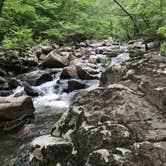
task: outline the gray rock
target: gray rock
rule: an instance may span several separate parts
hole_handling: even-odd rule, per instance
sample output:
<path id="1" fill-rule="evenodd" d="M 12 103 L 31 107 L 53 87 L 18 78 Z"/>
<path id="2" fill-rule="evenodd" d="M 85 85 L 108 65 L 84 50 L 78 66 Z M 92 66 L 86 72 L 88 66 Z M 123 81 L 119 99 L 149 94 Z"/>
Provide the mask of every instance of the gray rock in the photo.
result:
<path id="1" fill-rule="evenodd" d="M 44 136 L 39 137 L 34 140 L 31 145 L 32 146 L 30 156 L 30 165 L 33 166 L 40 165 L 38 166 L 43 166 L 51 164 L 51 165 L 55 165 L 59 163 L 65 163 L 68 158 L 71 154 L 72 150 L 72 144 L 64 139 L 62 138 L 58 138 L 52 137 L 48 135 L 44 135 Z"/>
<path id="2" fill-rule="evenodd" d="M 39 63 L 37 56 L 34 54 L 30 55 L 27 55 L 24 59 L 26 65 L 33 66 L 37 66 Z"/>
<path id="3" fill-rule="evenodd" d="M 24 90 L 27 95 L 34 97 L 39 96 L 39 95 L 38 91 L 31 87 L 28 83 L 24 83 Z"/>
<path id="4" fill-rule="evenodd" d="M 0 68 L 0 76 L 3 77 L 7 75 L 7 73 L 3 70 Z"/>
<path id="5" fill-rule="evenodd" d="M 82 83 L 82 82 L 78 80 L 73 79 L 68 81 L 68 86 L 67 90 L 68 92 L 72 92 L 72 91 L 86 88 L 86 85 Z"/>
<path id="6" fill-rule="evenodd" d="M 59 54 L 54 50 L 55 51 L 50 52 L 44 60 L 42 64 L 40 65 L 46 68 L 61 68 L 69 65 L 69 61 L 66 57 Z"/>
<path id="7" fill-rule="evenodd" d="M 29 49 L 29 54 L 33 54 L 40 58 L 41 55 L 44 54 L 46 55 L 53 50 L 53 46 L 49 45 L 45 46 L 47 45 L 44 45 L 40 44 L 34 47 L 30 50 Z"/>
<path id="8" fill-rule="evenodd" d="M 32 101 L 31 97 L 26 96 L 22 96 L 20 97 L 12 98 L 7 100 L 1 101 L 0 102 L 0 120 L 3 121 L 10 120 L 14 120 L 20 118 L 20 117 L 33 114 L 34 110 L 33 102 Z"/>
<path id="9" fill-rule="evenodd" d="M 166 163 L 166 150 L 158 146 L 157 148 L 153 143 L 165 142 L 166 130 L 164 126 L 166 121 L 160 111 L 149 102 L 145 100 L 145 98 L 138 93 L 127 87 L 119 84 L 114 84 L 107 87 L 99 88 L 91 90 L 84 90 L 77 98 L 70 110 L 63 115 L 61 119 L 57 122 L 52 131 L 52 135 L 58 136 L 58 133 L 64 137 L 68 136 L 71 140 L 74 148 L 77 153 L 75 155 L 75 162 L 79 165 L 101 165 L 108 166 L 115 165 L 119 166 L 123 165 L 136 166 L 142 166 L 141 163 L 144 165 L 153 166 L 159 165 L 164 166 Z M 147 146 L 146 142 L 153 142 Z M 137 146 L 136 142 L 139 142 Z"/>
<path id="10" fill-rule="evenodd" d="M 4 84 L 6 81 L 6 79 L 0 76 L 0 84 Z"/>
<path id="11" fill-rule="evenodd" d="M 89 166 L 90 165 L 95 166 L 93 165 L 98 166 L 109 166 L 113 165 L 112 159 L 113 161 L 113 157 L 112 153 L 111 153 L 106 149 L 100 149 L 98 150 L 97 150 L 89 154 L 87 161 L 85 164 L 85 166 Z"/>
<path id="12" fill-rule="evenodd" d="M 21 129 L 16 136 L 17 136 L 17 138 L 23 139 L 27 138 L 31 138 L 39 135 L 39 130 L 35 124 L 31 123 L 29 124 L 25 124 Z"/>
<path id="13" fill-rule="evenodd" d="M 61 79 L 65 79 L 78 78 L 78 74 L 77 71 L 76 66 L 70 66 L 63 68 L 63 69 L 60 76 Z"/>
<path id="14" fill-rule="evenodd" d="M 48 73 L 44 73 L 39 77 L 37 78 L 35 84 L 36 86 L 40 85 L 49 81 L 52 81 L 53 80 L 52 76 Z"/>
<path id="15" fill-rule="evenodd" d="M 15 87 L 16 89 L 19 84 L 19 80 L 17 80 L 17 79 L 13 77 L 13 78 L 10 79 L 8 83 L 10 88 L 14 89 Z"/>
<path id="16" fill-rule="evenodd" d="M 97 64 L 95 63 L 97 63 L 99 59 L 98 59 L 97 55 L 90 55 L 89 59 L 89 63 Z"/>
<path id="17" fill-rule="evenodd" d="M 98 72 L 90 67 L 85 65 L 85 64 L 80 65 L 82 64 L 76 66 L 76 67 L 79 78 L 84 80 L 95 79 L 99 79 L 98 75 L 97 77 Z"/>
<path id="18" fill-rule="evenodd" d="M 102 85 L 107 86 L 110 84 L 115 83 L 120 83 L 125 85 L 129 87 L 129 88 L 133 88 L 134 86 L 134 90 L 140 91 L 143 92 L 146 97 L 146 99 L 150 101 L 151 103 L 155 105 L 161 110 L 165 113 L 166 107 L 166 100 L 165 102 L 166 96 L 166 58 L 158 55 L 152 55 L 146 54 L 142 59 L 133 61 L 122 66 L 122 65 L 118 67 L 116 66 L 111 67 L 103 73 L 102 77 L 101 82 Z"/>
<path id="19" fill-rule="evenodd" d="M 39 85 L 49 81 L 52 81 L 53 78 L 52 77 L 48 72 L 41 70 L 38 70 L 24 74 L 20 75 L 19 78 L 20 79 L 24 81 L 25 81 L 31 85 L 36 86 L 34 85 Z"/>

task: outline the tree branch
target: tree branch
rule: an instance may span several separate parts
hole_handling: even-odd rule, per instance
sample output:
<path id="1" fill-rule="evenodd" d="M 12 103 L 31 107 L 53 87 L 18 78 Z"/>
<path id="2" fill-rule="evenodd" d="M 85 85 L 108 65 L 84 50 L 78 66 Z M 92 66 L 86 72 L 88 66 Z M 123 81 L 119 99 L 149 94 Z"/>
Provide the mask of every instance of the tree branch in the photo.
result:
<path id="1" fill-rule="evenodd" d="M 134 27 L 135 34 L 136 32 L 138 34 L 139 33 L 139 29 L 136 22 L 134 17 L 120 4 L 117 0 L 114 0 L 114 1 L 123 11 L 124 12 L 128 15 L 133 23 Z"/>

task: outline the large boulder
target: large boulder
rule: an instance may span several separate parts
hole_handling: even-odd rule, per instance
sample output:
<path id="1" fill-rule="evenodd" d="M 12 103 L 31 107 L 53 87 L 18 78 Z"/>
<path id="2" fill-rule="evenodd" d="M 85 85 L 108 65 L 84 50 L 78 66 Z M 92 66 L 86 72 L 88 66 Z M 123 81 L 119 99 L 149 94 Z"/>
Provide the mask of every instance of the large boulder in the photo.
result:
<path id="1" fill-rule="evenodd" d="M 86 88 L 86 84 L 85 84 L 78 80 L 74 79 L 68 81 L 68 86 L 67 90 L 68 92 L 72 92 L 72 91 Z"/>
<path id="2" fill-rule="evenodd" d="M 145 52 L 146 52 L 149 47 L 149 44 L 146 44 L 146 46 L 143 40 L 136 40 L 138 41 L 132 40 L 134 41 L 129 41 L 128 44 L 128 48 L 127 48 L 130 54 L 130 57 L 139 57 L 143 56 Z"/>
<path id="3" fill-rule="evenodd" d="M 111 64 L 113 65 L 118 63 L 122 63 L 128 61 L 130 58 L 129 53 L 122 53 L 120 54 L 116 57 L 112 58 Z"/>
<path id="4" fill-rule="evenodd" d="M 48 72 L 41 70 L 35 70 L 37 71 L 30 72 L 19 76 L 20 79 L 24 81 L 25 81 L 31 85 L 36 86 L 37 86 L 49 81 L 52 81 L 53 78 L 52 77 Z"/>
<path id="5" fill-rule="evenodd" d="M 52 81 L 53 80 L 52 76 L 48 73 L 44 73 L 36 79 L 35 84 L 37 86 L 38 86 L 49 81 Z"/>
<path id="6" fill-rule="evenodd" d="M 74 58 L 74 59 L 70 61 L 70 65 L 73 66 L 79 65 L 83 63 L 83 59 L 81 58 Z"/>
<path id="7" fill-rule="evenodd" d="M 34 97 L 39 96 L 39 92 L 28 84 L 29 83 L 24 83 L 24 90 L 26 94 L 26 95 Z"/>
<path id="8" fill-rule="evenodd" d="M 46 55 L 54 49 L 55 48 L 51 45 L 44 45 L 40 44 L 36 46 L 31 48 L 27 53 L 29 55 L 34 55 L 40 59 L 43 54 Z"/>
<path id="9" fill-rule="evenodd" d="M 104 46 L 105 42 L 103 41 L 91 41 L 91 43 L 89 45 L 94 48 L 100 47 Z"/>
<path id="10" fill-rule="evenodd" d="M 108 55 L 112 57 L 116 56 L 116 55 L 119 53 L 120 49 L 118 46 L 115 50 L 115 48 L 111 46 L 104 46 L 100 47 L 97 47 L 96 49 L 96 53 L 99 54 L 103 54 Z"/>
<path id="11" fill-rule="evenodd" d="M 19 51 L 14 50 L 10 50 L 4 49 L 3 51 L 2 49 L 3 56 L 6 58 L 1 58 L 0 63 L 0 65 L 1 69 L 2 69 L 9 73 L 9 72 L 13 71 L 11 72 L 16 73 L 18 74 L 25 71 L 26 70 L 26 66 L 22 65 L 23 63 L 23 58 L 17 58 L 21 56 L 20 55 Z"/>
<path id="12" fill-rule="evenodd" d="M 90 55 L 89 58 L 89 63 L 96 64 L 98 61 L 99 60 L 97 55 Z"/>
<path id="13" fill-rule="evenodd" d="M 70 66 L 63 68 L 63 69 L 60 76 L 61 79 L 65 79 L 78 78 L 78 76 L 76 66 Z"/>
<path id="14" fill-rule="evenodd" d="M 74 79 L 79 78 L 84 80 L 95 79 L 99 79 L 99 75 L 98 77 L 99 71 L 97 70 L 92 68 L 91 66 L 84 63 L 79 63 L 81 64 L 73 65 L 69 66 L 64 68 L 62 71 L 61 75 L 60 76 L 61 79 Z"/>
<path id="15" fill-rule="evenodd" d="M 19 79 L 18 81 L 15 77 L 11 77 L 13 78 L 10 78 L 8 83 L 10 88 L 12 89 L 17 88 L 17 87 L 19 84 Z"/>
<path id="16" fill-rule="evenodd" d="M 70 155 L 72 151 L 72 144 L 64 139 L 59 137 L 59 138 L 52 137 L 48 135 L 44 135 L 33 140 L 32 144 L 30 145 L 32 146 L 30 154 L 30 165 L 33 166 L 37 166 L 53 165 L 58 165 L 58 163 L 62 163 L 63 165 Z"/>
<path id="17" fill-rule="evenodd" d="M 158 107 L 158 108 L 164 112 L 165 112 L 166 108 L 166 57 L 163 57 L 159 55 L 150 53 L 150 55 L 148 54 L 143 57 L 139 60 L 135 60 L 127 63 L 123 65 L 116 65 L 111 67 L 103 73 L 102 77 L 101 82 L 102 85 L 107 86 L 114 83 L 120 83 L 127 86 L 132 89 L 134 90 L 141 91 L 151 103 Z"/>
<path id="18" fill-rule="evenodd" d="M 32 54 L 33 55 L 26 55 L 24 59 L 24 65 L 27 65 L 31 67 L 33 66 L 37 66 L 39 63 L 38 59 L 36 55 Z"/>
<path id="19" fill-rule="evenodd" d="M 99 77 L 100 76 L 96 75 L 100 73 L 96 70 L 87 65 L 83 64 L 78 65 L 76 67 L 77 73 L 79 78 L 84 80 L 95 79 L 99 79 Z"/>
<path id="20" fill-rule="evenodd" d="M 113 165 L 119 166 L 123 165 L 132 166 L 154 166 L 158 165 L 162 166 L 166 166 L 166 149 L 164 148 L 166 145 L 165 139 L 166 131 L 165 125 L 166 121 L 159 109 L 152 105 L 139 93 L 121 84 L 114 84 L 107 87 L 100 88 L 89 90 L 83 90 L 77 98 L 70 110 L 63 115 L 61 119 L 57 122 L 52 131 L 52 135 L 56 136 L 60 135 L 64 137 L 69 137 L 72 141 L 75 152 L 72 157 L 70 157 L 67 164 L 71 166 L 73 162 L 76 165 L 108 166 Z"/>
<path id="21" fill-rule="evenodd" d="M 75 50 L 74 54 L 77 58 L 88 57 L 91 55 L 91 51 L 90 51 L 86 48 L 81 48 L 76 50 Z"/>
<path id="22" fill-rule="evenodd" d="M 34 110 L 33 102 L 32 101 L 31 97 L 25 96 L 20 96 L 22 97 L 11 98 L 6 100 L 0 101 L 0 121 L 14 120 L 20 118 L 24 116 L 33 114 Z"/>
<path id="23" fill-rule="evenodd" d="M 51 52 L 46 56 L 46 57 L 41 65 L 42 66 L 46 68 L 61 68 L 69 65 L 69 61 L 66 57 L 61 55 L 62 54 L 58 54 L 55 50 Z"/>

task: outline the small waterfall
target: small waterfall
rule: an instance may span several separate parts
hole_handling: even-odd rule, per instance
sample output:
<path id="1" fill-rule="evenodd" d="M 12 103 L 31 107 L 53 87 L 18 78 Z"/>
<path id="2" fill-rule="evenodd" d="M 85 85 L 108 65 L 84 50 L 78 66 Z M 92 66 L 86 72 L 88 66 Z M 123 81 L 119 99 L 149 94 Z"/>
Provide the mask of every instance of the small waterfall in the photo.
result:
<path id="1" fill-rule="evenodd" d="M 63 92 L 63 87 L 65 87 L 67 83 L 67 81 L 65 81 L 61 82 L 61 85 L 58 83 L 60 74 L 59 73 L 55 75 L 53 81 L 48 82 L 43 84 L 39 86 L 33 87 L 33 88 L 42 93 L 42 95 L 33 99 L 34 105 L 36 109 L 36 112 L 47 111 L 57 111 L 57 113 L 62 112 L 63 112 L 69 108 L 70 102 L 73 97 L 76 94 L 74 93 L 67 93 Z"/>
<path id="2" fill-rule="evenodd" d="M 60 75 L 60 73 L 55 74 L 57 75 L 53 75 L 53 81 L 47 82 L 39 86 L 32 86 L 32 88 L 38 91 L 40 95 L 38 97 L 34 97 L 33 100 L 34 105 L 35 109 L 35 121 L 33 122 L 37 131 L 38 135 L 37 136 L 41 135 L 50 134 L 50 131 L 54 123 L 60 118 L 61 114 L 69 108 L 71 100 L 76 94 L 76 92 L 66 93 L 65 93 L 63 89 L 67 84 L 67 80 L 59 81 Z M 32 137 L 23 138 L 18 134 L 20 133 L 16 133 L 14 134 L 8 134 L 0 137 L 0 154 L 1 152 L 0 161 L 0 165 L 4 165 L 5 166 L 10 165 L 17 166 L 21 166 L 25 165 L 25 162 L 28 166 L 29 155 L 28 157 L 29 147 L 29 143 L 31 142 L 32 138 Z M 19 86 L 14 90 L 11 95 L 6 97 L 0 97 L 0 101 L 2 100 L 6 100 L 12 97 L 17 96 L 21 96 L 24 92 L 24 86 L 23 85 Z M 13 155 L 13 151 L 15 152 Z"/>
<path id="3" fill-rule="evenodd" d="M 37 91 L 40 95 L 36 97 L 33 97 L 33 101 L 35 109 L 35 119 L 32 125 L 36 128 L 37 132 L 36 136 L 40 136 L 50 134 L 50 131 L 55 122 L 59 119 L 62 113 L 69 109 L 70 105 L 71 102 L 78 93 L 80 91 L 74 91 L 69 93 L 65 92 L 66 87 L 67 89 L 68 84 L 68 80 L 61 80 L 60 77 L 60 72 L 54 75 L 53 76 L 53 80 L 49 82 L 47 82 L 38 86 L 32 86 L 33 89 Z M 17 166 L 21 166 L 25 165 L 25 162 L 28 166 L 29 156 L 28 157 L 29 148 L 29 144 L 31 141 L 33 137 L 28 137 L 22 138 L 22 136 L 17 133 L 16 134 L 12 134 L 4 135 L 4 136 L 0 138 L 0 151 L 2 154 L 0 157 L 0 165 L 4 165 L 5 166 L 10 165 Z M 6 97 L 0 97 L 0 100 L 6 100 L 12 97 L 20 96 L 24 94 L 24 85 L 23 83 L 19 86 L 14 90 L 13 90 L 11 95 Z M 82 80 L 83 84 L 84 83 L 89 87 L 95 87 L 99 85 L 99 80 Z M 15 153 L 13 155 L 13 151 L 14 149 Z M 2 153 L 1 151 L 2 148 Z"/>
<path id="4" fill-rule="evenodd" d="M 14 91 L 12 95 L 8 97 L 21 96 L 19 95 L 23 94 L 24 90 L 24 87 L 22 86 L 18 86 Z"/>

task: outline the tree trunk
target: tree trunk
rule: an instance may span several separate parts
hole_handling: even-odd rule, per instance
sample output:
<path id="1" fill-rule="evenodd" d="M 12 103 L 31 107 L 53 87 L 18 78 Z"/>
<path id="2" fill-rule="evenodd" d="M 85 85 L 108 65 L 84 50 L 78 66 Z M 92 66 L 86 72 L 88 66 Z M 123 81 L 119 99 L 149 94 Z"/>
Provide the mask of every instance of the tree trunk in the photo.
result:
<path id="1" fill-rule="evenodd" d="M 4 0 L 0 0 L 0 15 L 1 15 L 4 2 Z"/>
<path id="2" fill-rule="evenodd" d="M 163 24 L 163 0 L 160 0 L 160 26 L 164 25 Z"/>
<path id="3" fill-rule="evenodd" d="M 134 35 L 138 34 L 139 33 L 139 29 L 135 19 L 122 5 L 116 0 L 113 1 L 124 11 L 122 12 L 124 12 L 129 16 L 133 24 L 134 28 Z"/>
<path id="4" fill-rule="evenodd" d="M 150 23 L 148 19 L 145 15 L 141 14 L 141 18 L 142 18 L 148 29 L 149 27 L 150 29 Z"/>

